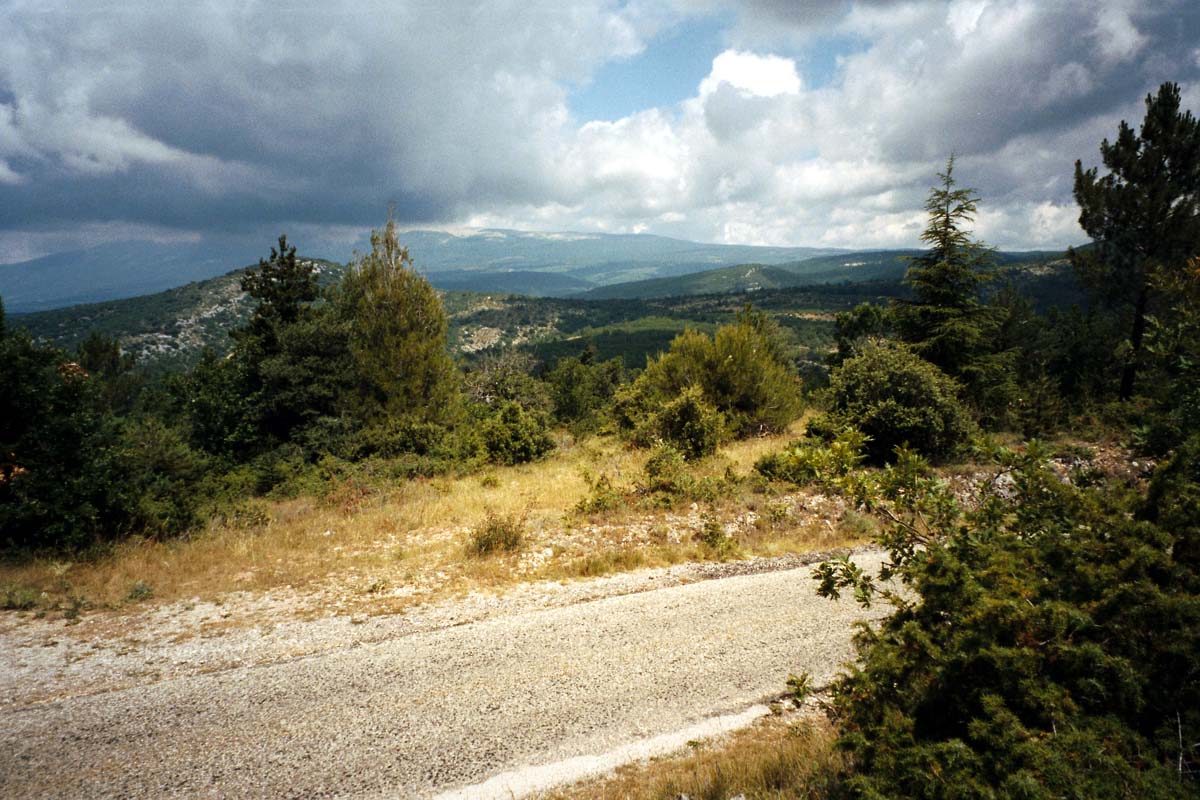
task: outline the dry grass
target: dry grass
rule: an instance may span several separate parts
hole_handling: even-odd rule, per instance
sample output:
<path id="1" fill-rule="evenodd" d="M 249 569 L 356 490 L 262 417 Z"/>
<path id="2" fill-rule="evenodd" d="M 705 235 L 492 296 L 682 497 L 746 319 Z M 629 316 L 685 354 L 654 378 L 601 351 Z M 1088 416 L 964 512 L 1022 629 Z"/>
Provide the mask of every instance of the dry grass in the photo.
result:
<path id="1" fill-rule="evenodd" d="M 139 602 L 157 603 L 193 599 L 216 600 L 229 593 L 286 590 L 315 597 L 310 613 L 326 613 L 331 595 L 342 610 L 384 613 L 418 602 L 530 580 L 585 577 L 644 567 L 738 555 L 770 555 L 828 549 L 861 540 L 862 531 L 843 531 L 831 512 L 811 512 L 790 501 L 748 489 L 705 507 L 660 511 L 622 509 L 590 519 L 581 519 L 572 510 L 590 491 L 588 477 L 608 476 L 615 486 L 631 484 L 641 472 L 648 453 L 629 449 L 614 439 L 590 439 L 580 443 L 567 442 L 547 460 L 534 464 L 498 468 L 479 475 L 412 480 L 381 489 L 348 482 L 334 486 L 324 495 L 261 504 L 262 520 L 214 525 L 183 541 L 128 541 L 100 560 L 75 563 L 46 561 L 0 564 L 0 596 L 36 597 L 39 608 L 73 614 L 88 608 L 123 608 Z M 749 475 L 756 459 L 792 438 L 788 434 L 733 443 L 699 469 L 703 473 Z M 472 533 L 490 517 L 524 519 L 523 544 L 519 550 L 501 550 L 484 558 L 470 556 Z M 738 548 L 718 556 L 691 535 L 704 524 L 703 516 L 735 529 Z"/>
<path id="2" fill-rule="evenodd" d="M 744 730 L 716 740 L 693 743 L 689 752 L 626 766 L 605 778 L 583 782 L 541 796 L 541 800 L 670 800 L 685 795 L 693 800 L 725 800 L 743 793 L 747 799 L 768 798 L 775 800 L 818 800 L 829 796 L 831 787 L 842 767 L 842 758 L 831 748 L 834 736 L 831 726 L 823 718 L 807 717 L 792 723 L 770 717 Z"/>

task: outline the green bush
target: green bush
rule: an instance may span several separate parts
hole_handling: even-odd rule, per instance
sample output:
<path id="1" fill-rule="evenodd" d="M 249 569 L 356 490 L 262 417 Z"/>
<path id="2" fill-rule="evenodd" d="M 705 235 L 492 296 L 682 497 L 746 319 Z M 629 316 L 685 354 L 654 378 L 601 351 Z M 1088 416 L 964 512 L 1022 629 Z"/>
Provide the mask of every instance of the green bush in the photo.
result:
<path id="1" fill-rule="evenodd" d="M 511 465 L 530 462 L 542 457 L 553 449 L 554 444 L 547 430 L 544 417 L 525 411 L 517 402 L 503 402 L 496 412 L 484 421 L 481 427 L 481 435 L 489 460 L 498 464 Z"/>
<path id="2" fill-rule="evenodd" d="M 867 437 L 852 427 L 839 432 L 833 441 L 826 444 L 816 441 L 803 441 L 793 444 L 781 451 L 764 456 L 755 465 L 755 469 L 769 479 L 786 481 L 800 485 L 828 482 L 847 475 L 862 462 Z"/>
<path id="3" fill-rule="evenodd" d="M 706 402 L 698 387 L 689 387 L 650 418 L 652 430 L 659 438 L 675 447 L 687 460 L 695 460 L 713 454 L 723 437 L 724 427 L 724 418 L 713 406 Z"/>
<path id="4" fill-rule="evenodd" d="M 1200 754 L 1192 744 L 1200 739 L 1200 582 L 1193 548 L 1200 519 L 1200 446 L 1189 446 L 1159 472 L 1146 501 L 1114 486 L 1078 488 L 1062 482 L 1033 447 L 1026 456 L 1001 452 L 995 471 L 1012 479 L 1002 490 L 994 488 L 977 511 L 961 513 L 949 491 L 910 456 L 880 476 L 873 504 L 888 511 L 880 540 L 889 553 L 883 583 L 846 560 L 822 565 L 816 572 L 824 595 L 851 588 L 863 603 L 883 596 L 896 610 L 879 628 L 861 628 L 856 640 L 860 661 L 833 689 L 841 746 L 854 764 L 846 786 L 848 796 L 863 798 L 1200 798 Z"/>
<path id="5" fill-rule="evenodd" d="M 595 359 L 595 347 L 589 347 L 582 356 L 574 358 L 561 358 L 545 376 L 554 404 L 554 416 L 558 422 L 568 425 L 577 433 L 586 433 L 596 430 L 603 423 L 605 409 L 609 406 L 616 391 L 625 379 L 624 362 L 619 358 L 597 363 Z"/>
<path id="6" fill-rule="evenodd" d="M 123 504 L 128 510 L 127 529 L 152 537 L 179 535 L 201 522 L 201 508 L 206 499 L 200 487 L 209 465 L 205 457 L 190 447 L 179 432 L 152 418 L 126 425 L 119 441 L 113 466 L 121 476 L 120 490 L 124 496 Z"/>
<path id="7" fill-rule="evenodd" d="M 0 333 L 0 547 L 13 550 L 81 549 L 127 532 L 130 522 L 130 498 L 113 457 L 121 430 L 112 417 L 97 412 L 96 389 L 87 372 L 60 351 L 39 346 L 23 331 Z"/>
<path id="8" fill-rule="evenodd" d="M 857 357 L 847 360 L 832 376 L 830 390 L 831 407 L 830 418 L 835 425 L 855 427 L 866 436 L 867 459 L 874 463 L 891 461 L 898 446 L 907 446 L 926 457 L 941 461 L 950 457 L 966 444 L 973 432 L 973 423 L 957 396 L 958 385 L 933 365 L 898 345 L 868 344 Z"/>
<path id="9" fill-rule="evenodd" d="M 695 486 L 695 479 L 687 470 L 684 456 L 680 450 L 668 443 L 663 443 L 655 447 L 644 468 L 644 480 L 639 488 L 646 494 L 687 495 L 691 494 Z"/>
<path id="10" fill-rule="evenodd" d="M 735 324 L 720 326 L 713 337 L 694 330 L 687 330 L 672 341 L 670 350 L 652 361 L 628 390 L 618 392 L 615 401 L 615 414 L 619 423 L 634 434 L 634 440 L 645 446 L 656 430 L 645 422 L 666 405 L 690 390 L 723 416 L 725 434 L 739 437 L 782 430 L 799 415 L 802 405 L 799 381 L 794 370 L 785 357 L 774 326 L 766 316 L 746 310 L 738 314 Z"/>

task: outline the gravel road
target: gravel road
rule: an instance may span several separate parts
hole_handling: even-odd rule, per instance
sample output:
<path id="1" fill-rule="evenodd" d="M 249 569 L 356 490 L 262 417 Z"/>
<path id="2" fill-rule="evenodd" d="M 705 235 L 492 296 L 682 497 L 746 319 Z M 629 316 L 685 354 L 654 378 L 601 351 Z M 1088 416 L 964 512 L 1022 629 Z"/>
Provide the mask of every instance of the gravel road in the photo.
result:
<path id="1" fill-rule="evenodd" d="M 850 655 L 851 624 L 863 614 L 851 601 L 832 602 L 815 597 L 809 567 L 729 577 L 493 617 L 461 625 L 408 633 L 381 641 L 361 642 L 290 660 L 177 677 L 123 689 L 0 710 L 0 797 L 424 797 L 481 783 L 496 774 L 606 752 L 743 710 L 781 692 L 788 672 L 811 671 L 818 685 L 827 682 Z M 880 556 L 868 553 L 855 558 L 865 567 L 876 567 Z"/>

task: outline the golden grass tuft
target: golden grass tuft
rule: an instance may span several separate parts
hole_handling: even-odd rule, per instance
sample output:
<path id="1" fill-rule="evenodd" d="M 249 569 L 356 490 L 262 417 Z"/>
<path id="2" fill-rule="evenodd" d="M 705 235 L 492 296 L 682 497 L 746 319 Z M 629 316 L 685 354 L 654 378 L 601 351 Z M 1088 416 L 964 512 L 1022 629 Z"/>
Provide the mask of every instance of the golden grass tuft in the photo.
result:
<path id="1" fill-rule="evenodd" d="M 777 718 L 767 718 L 746 729 L 717 739 L 692 743 L 688 752 L 621 767 L 609 776 L 580 783 L 538 796 L 542 800 L 662 800 L 685 796 L 694 800 L 723 800 L 743 794 L 748 798 L 770 798 L 774 800 L 821 800 L 828 797 L 844 766 L 843 758 L 833 749 L 834 730 L 824 718 L 807 717 L 791 724 Z"/>

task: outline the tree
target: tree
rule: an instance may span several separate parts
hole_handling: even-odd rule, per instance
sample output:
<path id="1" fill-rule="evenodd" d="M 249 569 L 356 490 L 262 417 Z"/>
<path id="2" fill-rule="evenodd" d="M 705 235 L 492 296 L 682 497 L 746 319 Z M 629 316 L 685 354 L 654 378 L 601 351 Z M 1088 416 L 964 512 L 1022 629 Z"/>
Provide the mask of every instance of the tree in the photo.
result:
<path id="1" fill-rule="evenodd" d="M 1099 177 L 1097 168 L 1084 170 L 1080 161 L 1075 164 L 1074 195 L 1080 207 L 1080 225 L 1094 241 L 1095 247 L 1071 252 L 1071 259 L 1081 278 L 1099 298 L 1129 311 L 1129 335 L 1119 387 L 1120 400 L 1132 398 L 1143 352 L 1148 317 L 1164 298 L 1155 287 L 1161 273 L 1181 270 L 1188 258 L 1200 252 L 1200 124 L 1189 111 L 1182 111 L 1178 84 L 1162 83 L 1156 95 L 1145 97 L 1146 115 L 1138 135 L 1122 120 L 1115 143 L 1104 139 L 1099 148 L 1108 174 Z"/>
<path id="2" fill-rule="evenodd" d="M 288 247 L 286 235 L 280 235 L 277 249 L 272 246 L 270 259 L 260 259 L 257 270 L 249 270 L 241 282 L 241 289 L 259 302 L 247 328 L 252 334 L 269 335 L 277 327 L 295 322 L 299 316 L 303 307 L 317 299 L 318 293 L 316 275 L 311 262 L 297 260 L 295 246 Z"/>
<path id="3" fill-rule="evenodd" d="M 889 343 L 868 343 L 856 357 L 847 360 L 832 374 L 829 394 L 831 407 L 828 421 L 835 427 L 852 426 L 867 436 L 866 453 L 871 462 L 882 463 L 893 460 L 897 446 L 906 446 L 925 456 L 936 459 L 947 459 L 964 446 L 972 433 L 972 421 L 957 398 L 959 385 L 934 365 L 910 352 L 904 345 Z"/>
<path id="4" fill-rule="evenodd" d="M 417 273 L 407 249 L 399 244 L 395 222 L 390 216 L 384 229 L 371 234 L 371 252 L 350 263 L 334 302 L 350 322 L 350 346 L 357 372 L 360 412 L 368 423 L 389 416 L 401 416 L 422 422 L 445 421 L 457 410 L 460 393 L 459 376 L 448 349 L 448 317 L 438 294 L 424 277 Z"/>
<path id="5" fill-rule="evenodd" d="M 913 300 L 899 301 L 892 307 L 892 319 L 901 337 L 913 346 L 914 351 L 953 376 L 959 377 L 967 366 L 986 346 L 987 311 L 978 300 L 979 287 L 986 278 L 982 270 L 991 263 L 990 249 L 973 239 L 967 228 L 976 215 L 979 198 L 972 189 L 958 189 L 953 174 L 955 158 L 950 156 L 944 173 L 939 173 L 940 185 L 931 189 L 925 207 L 930 219 L 920 238 L 930 247 L 928 251 L 912 259 L 904 280 L 914 292 Z"/>
<path id="6" fill-rule="evenodd" d="M 97 412 L 93 383 L 86 371 L 58 350 L 37 345 L 24 329 L 0 335 L 0 437 L 0 549 L 82 548 L 116 532 L 126 520 L 116 496 L 122 479 L 108 459 L 117 437 L 111 418 Z"/>
<path id="7" fill-rule="evenodd" d="M 345 332 L 325 307 L 313 307 L 319 295 L 313 263 L 296 259 L 296 247 L 288 245 L 286 236 L 280 236 L 268 259 L 263 259 L 243 277 L 240 287 L 258 302 L 247 324 L 231 332 L 236 344 L 229 358 L 221 360 L 208 353 L 181 384 L 188 405 L 193 442 L 211 453 L 243 460 L 292 440 L 300 429 L 319 418 L 337 414 L 340 391 L 347 385 L 348 344 Z"/>

